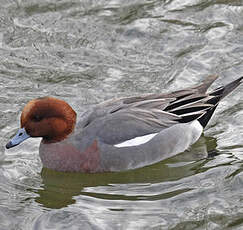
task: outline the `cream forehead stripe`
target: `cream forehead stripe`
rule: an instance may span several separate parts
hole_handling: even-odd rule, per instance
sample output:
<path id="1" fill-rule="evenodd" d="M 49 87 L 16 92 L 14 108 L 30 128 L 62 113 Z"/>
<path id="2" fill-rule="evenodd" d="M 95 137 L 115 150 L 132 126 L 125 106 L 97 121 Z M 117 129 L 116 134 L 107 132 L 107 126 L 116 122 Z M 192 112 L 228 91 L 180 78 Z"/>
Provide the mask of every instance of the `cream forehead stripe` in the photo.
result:
<path id="1" fill-rule="evenodd" d="M 21 116 L 21 121 L 25 120 L 27 115 L 31 110 L 34 106 L 36 102 L 36 100 L 31 100 L 33 101 L 28 102 L 23 109 Z"/>

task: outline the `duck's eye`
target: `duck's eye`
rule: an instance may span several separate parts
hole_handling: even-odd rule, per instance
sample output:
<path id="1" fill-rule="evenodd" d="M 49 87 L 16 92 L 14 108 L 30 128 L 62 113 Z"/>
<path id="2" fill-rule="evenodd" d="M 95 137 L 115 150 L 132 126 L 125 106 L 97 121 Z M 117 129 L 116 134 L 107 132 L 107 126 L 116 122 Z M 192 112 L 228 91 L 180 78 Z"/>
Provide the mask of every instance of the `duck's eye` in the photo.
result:
<path id="1" fill-rule="evenodd" d="M 34 115 L 36 116 L 33 116 L 33 120 L 36 122 L 38 122 L 42 120 L 42 117 L 38 115 Z"/>

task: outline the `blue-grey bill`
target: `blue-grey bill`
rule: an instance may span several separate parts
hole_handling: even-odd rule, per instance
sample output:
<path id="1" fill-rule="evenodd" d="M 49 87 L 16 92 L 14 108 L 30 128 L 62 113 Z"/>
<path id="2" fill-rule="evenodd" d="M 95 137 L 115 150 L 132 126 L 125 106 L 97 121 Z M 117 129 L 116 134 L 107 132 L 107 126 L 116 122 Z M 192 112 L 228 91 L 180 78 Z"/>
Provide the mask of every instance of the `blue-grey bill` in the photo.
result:
<path id="1" fill-rule="evenodd" d="M 13 147 L 19 144 L 30 137 L 27 133 L 25 129 L 24 128 L 20 128 L 22 129 L 19 129 L 16 135 L 7 143 L 6 148 L 8 149 Z"/>

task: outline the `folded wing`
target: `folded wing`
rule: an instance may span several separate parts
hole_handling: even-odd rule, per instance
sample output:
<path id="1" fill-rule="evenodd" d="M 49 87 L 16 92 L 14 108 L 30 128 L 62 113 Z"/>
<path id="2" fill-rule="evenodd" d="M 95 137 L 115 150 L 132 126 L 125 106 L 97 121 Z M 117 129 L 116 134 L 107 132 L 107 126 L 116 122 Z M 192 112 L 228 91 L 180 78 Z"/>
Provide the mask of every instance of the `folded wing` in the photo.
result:
<path id="1" fill-rule="evenodd" d="M 210 93 L 206 93 L 207 89 L 218 76 L 210 75 L 201 85 L 167 94 L 152 94 L 143 96 L 122 98 L 108 101 L 100 104 L 84 115 L 84 119 L 79 125 L 86 131 L 92 130 L 92 135 L 94 135 L 105 143 L 114 145 L 128 140 L 146 135 L 157 133 L 174 125 L 180 123 L 185 123 L 198 120 L 203 127 L 205 127 L 210 119 L 220 100 L 240 84 L 241 78 L 227 85 L 227 86 L 218 88 Z"/>

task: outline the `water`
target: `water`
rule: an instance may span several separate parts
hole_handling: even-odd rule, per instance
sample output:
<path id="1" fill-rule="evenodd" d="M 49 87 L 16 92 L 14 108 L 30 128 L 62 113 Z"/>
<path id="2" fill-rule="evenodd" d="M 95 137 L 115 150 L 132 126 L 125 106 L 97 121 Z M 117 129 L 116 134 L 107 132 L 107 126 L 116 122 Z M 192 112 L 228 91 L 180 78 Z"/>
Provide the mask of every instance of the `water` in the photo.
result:
<path id="1" fill-rule="evenodd" d="M 36 97 L 50 95 L 64 99 L 80 114 L 90 105 L 114 97 L 156 92 L 176 90 L 199 82 L 208 74 L 217 73 L 221 77 L 215 82 L 214 87 L 224 84 L 243 75 L 243 2 L 239 0 L 211 0 L 127 1 L 123 0 L 105 1 L 78 0 L 44 1 L 0 0 L 0 131 L 0 229 L 166 229 L 243 229 L 243 223 L 243 164 L 243 128 L 242 121 L 243 117 L 242 86 L 221 103 L 201 139 L 187 151 L 175 157 L 148 167 L 121 173 L 85 174 L 60 173 L 42 168 L 38 153 L 39 139 L 28 140 L 20 146 L 7 151 L 4 146 L 19 126 L 19 117 L 24 104 L 29 100 Z"/>

